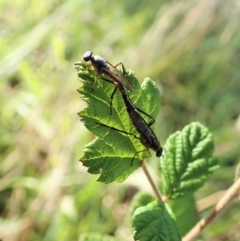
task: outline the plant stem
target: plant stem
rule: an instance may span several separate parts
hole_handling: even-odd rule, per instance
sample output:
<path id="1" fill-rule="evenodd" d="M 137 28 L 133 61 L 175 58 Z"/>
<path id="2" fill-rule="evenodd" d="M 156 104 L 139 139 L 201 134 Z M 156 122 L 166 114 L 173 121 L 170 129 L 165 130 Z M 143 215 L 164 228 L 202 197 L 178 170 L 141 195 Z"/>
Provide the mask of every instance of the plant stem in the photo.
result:
<path id="1" fill-rule="evenodd" d="M 215 209 L 212 211 L 208 217 L 199 221 L 193 228 L 182 240 L 185 241 L 191 241 L 195 239 L 200 233 L 214 218 L 218 216 L 223 209 L 235 198 L 237 193 L 239 192 L 240 186 L 240 178 L 238 178 L 234 184 L 227 190 L 225 194 L 219 201 L 216 205 Z"/>
<path id="2" fill-rule="evenodd" d="M 159 190 L 153 180 L 148 170 L 144 160 L 142 162 L 142 168 L 152 188 L 156 196 L 159 200 L 163 201 L 163 198 Z"/>

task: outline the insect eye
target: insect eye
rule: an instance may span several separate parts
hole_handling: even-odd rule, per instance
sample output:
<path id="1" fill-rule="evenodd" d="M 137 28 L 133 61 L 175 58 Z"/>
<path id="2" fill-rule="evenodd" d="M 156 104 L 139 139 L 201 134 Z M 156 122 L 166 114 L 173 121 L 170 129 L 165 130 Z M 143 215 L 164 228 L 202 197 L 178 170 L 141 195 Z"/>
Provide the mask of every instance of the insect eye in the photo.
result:
<path id="1" fill-rule="evenodd" d="M 87 62 L 87 61 L 91 60 L 92 56 L 92 52 L 90 51 L 86 51 L 83 55 L 83 60 Z"/>

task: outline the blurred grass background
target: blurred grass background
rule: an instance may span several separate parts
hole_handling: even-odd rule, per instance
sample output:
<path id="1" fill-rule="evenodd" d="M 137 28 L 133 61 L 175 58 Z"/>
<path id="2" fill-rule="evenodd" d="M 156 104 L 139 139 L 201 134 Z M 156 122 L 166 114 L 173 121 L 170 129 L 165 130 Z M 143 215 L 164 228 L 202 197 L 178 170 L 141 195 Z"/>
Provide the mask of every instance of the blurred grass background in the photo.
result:
<path id="1" fill-rule="evenodd" d="M 205 125 L 213 132 L 216 146 L 216 154 L 219 158 L 221 167 L 204 187 L 195 195 L 201 205 L 199 209 L 204 217 L 219 199 L 218 191 L 225 190 L 234 180 L 236 166 L 240 159 L 240 36 L 239 27 L 240 5 L 239 1 L 202 0 L 160 1 L 92 1 L 88 0 L 50 1 L 29 1 L 25 0 L 11 1 L 2 0 L 0 4 L 0 88 L 1 92 L 0 159 L 0 240 L 77 240 L 79 236 L 85 232 L 97 232 L 113 235 L 121 240 L 132 240 L 128 215 L 130 202 L 134 194 L 139 190 L 151 191 L 140 170 L 122 184 L 105 185 L 95 182 L 96 176 L 90 176 L 78 161 L 82 154 L 82 147 L 94 138 L 85 128 L 76 115 L 84 105 L 76 91 L 80 84 L 73 63 L 79 60 L 86 50 L 91 50 L 95 53 L 103 56 L 112 63 L 124 62 L 126 68 L 133 69 L 141 82 L 147 75 L 155 80 L 161 90 L 162 100 L 160 112 L 156 127 L 156 132 L 162 144 L 173 131 L 179 130 L 192 121 L 198 121 Z M 203 234 L 204 240 L 239 240 L 240 216 L 237 201 L 223 213 L 221 217 L 208 227 Z M 157 160 L 153 158 L 150 163 L 154 164 Z M 209 199 L 201 199 L 209 195 Z"/>

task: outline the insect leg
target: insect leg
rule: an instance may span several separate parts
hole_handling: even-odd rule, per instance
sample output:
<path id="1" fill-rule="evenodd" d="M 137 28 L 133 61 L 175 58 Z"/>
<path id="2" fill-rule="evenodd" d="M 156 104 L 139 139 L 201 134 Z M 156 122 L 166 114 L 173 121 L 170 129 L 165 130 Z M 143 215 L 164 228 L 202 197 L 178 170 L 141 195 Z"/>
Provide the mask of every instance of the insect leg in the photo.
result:
<path id="1" fill-rule="evenodd" d="M 110 115 L 112 115 L 112 104 L 113 98 L 117 89 L 117 88 L 116 86 L 113 92 L 110 97 Z M 109 80 L 110 79 L 104 78 L 102 75 L 101 78 L 105 81 L 110 82 L 108 83 L 114 84 L 113 81 Z"/>
<path id="2" fill-rule="evenodd" d="M 122 62 L 119 63 L 114 66 L 116 69 L 116 67 L 121 65 L 122 69 L 123 75 L 126 75 L 126 71 L 124 66 Z"/>
<path id="3" fill-rule="evenodd" d="M 116 86 L 113 92 L 110 97 L 110 115 L 112 115 L 112 101 L 115 93 L 117 89 L 117 88 Z"/>
<path id="4" fill-rule="evenodd" d="M 124 75 L 126 75 L 126 71 L 124 66 L 122 62 L 119 63 L 115 65 L 110 64 L 112 63 L 107 62 L 108 64 L 112 66 L 112 67 L 116 69 L 117 67 L 121 65 L 122 69 L 123 76 Z"/>
<path id="5" fill-rule="evenodd" d="M 141 138 L 132 133 L 127 132 L 122 130 L 116 129 L 118 128 L 113 127 L 100 123 L 97 122 L 95 123 L 101 126 L 109 128 L 114 130 L 125 134 L 130 135 L 139 140 L 141 140 Z M 133 162 L 137 154 L 142 153 L 140 152 L 148 151 L 149 155 L 147 158 L 151 156 L 151 154 L 148 147 L 147 149 L 146 147 L 146 149 L 139 151 L 136 152 L 131 161 L 131 167 L 133 164 Z"/>
<path id="6" fill-rule="evenodd" d="M 137 154 L 142 153 L 140 152 L 148 151 L 149 155 L 147 158 L 152 156 L 151 155 L 151 154 L 148 148 L 143 150 L 142 150 L 135 153 L 134 158 L 133 156 L 131 163 L 131 167 L 133 164 L 133 162 Z"/>
<path id="7" fill-rule="evenodd" d="M 143 114 L 144 114 L 150 118 L 151 120 L 148 124 L 149 128 L 155 121 L 155 119 L 151 116 L 145 112 L 135 106 L 136 109 Z"/>
<path id="8" fill-rule="evenodd" d="M 127 132 L 122 130 L 117 129 L 117 128 L 106 125 L 98 122 L 95 123 L 101 126 L 106 127 L 110 129 L 112 129 L 119 132 L 123 133 L 127 135 L 130 135 L 137 139 L 141 140 L 141 138 L 132 133 Z"/>
<path id="9" fill-rule="evenodd" d="M 152 120 L 147 124 L 149 127 L 155 122 L 155 119 L 151 116 L 142 110 L 138 108 L 135 106 L 134 106 L 136 110 L 137 110 L 143 114 L 144 114 Z M 131 102 L 129 95 L 128 97 L 132 104 L 132 100 Z"/>

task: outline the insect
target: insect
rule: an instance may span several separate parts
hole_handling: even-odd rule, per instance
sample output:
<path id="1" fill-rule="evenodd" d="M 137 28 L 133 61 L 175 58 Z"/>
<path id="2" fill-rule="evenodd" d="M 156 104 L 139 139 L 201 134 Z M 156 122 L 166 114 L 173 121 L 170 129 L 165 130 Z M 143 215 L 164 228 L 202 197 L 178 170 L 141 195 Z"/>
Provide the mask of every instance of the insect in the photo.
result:
<path id="1" fill-rule="evenodd" d="M 150 127 L 155 121 L 152 117 L 143 111 L 135 107 L 129 98 L 125 90 L 125 88 L 132 90 L 131 84 L 128 86 L 126 77 L 124 76 L 125 72 L 125 69 L 122 63 L 118 64 L 119 65 L 114 66 L 109 63 L 102 57 L 97 55 L 93 56 L 91 51 L 87 51 L 83 56 L 83 60 L 87 61 L 91 61 L 94 68 L 103 80 L 107 81 L 114 84 L 115 88 L 110 98 L 110 104 L 117 89 L 119 90 L 121 94 L 124 101 L 125 106 L 129 116 L 139 135 L 140 136 L 136 136 L 135 134 L 120 130 L 101 123 L 96 123 L 102 126 L 107 127 L 125 134 L 134 136 L 135 138 L 140 140 L 140 142 L 147 148 L 143 150 L 136 152 L 132 160 L 132 163 L 137 154 L 144 151 L 148 151 L 149 155 L 151 155 L 149 151 L 150 148 L 156 152 L 156 156 L 159 157 L 162 155 L 163 150 L 155 134 Z M 143 119 L 139 112 L 144 114 L 152 119 L 149 124 Z M 123 74 L 120 73 L 115 67 L 122 64 Z M 105 78 L 106 75 L 110 80 Z"/>
<path id="2" fill-rule="evenodd" d="M 95 70 L 100 77 L 106 81 L 115 84 L 115 80 L 116 81 L 120 82 L 123 86 L 125 88 L 133 92 L 133 88 L 131 84 L 128 80 L 125 75 L 125 69 L 123 64 L 122 63 L 118 63 L 118 64 L 114 66 L 108 62 L 102 57 L 98 55 L 93 55 L 92 51 L 86 51 L 83 55 L 83 60 L 87 62 L 90 61 Z M 110 98 L 110 116 L 112 113 L 112 101 L 117 88 L 116 86 Z M 123 74 L 117 69 L 117 66 L 121 66 Z M 96 79 L 92 87 L 94 88 L 96 81 Z"/>

